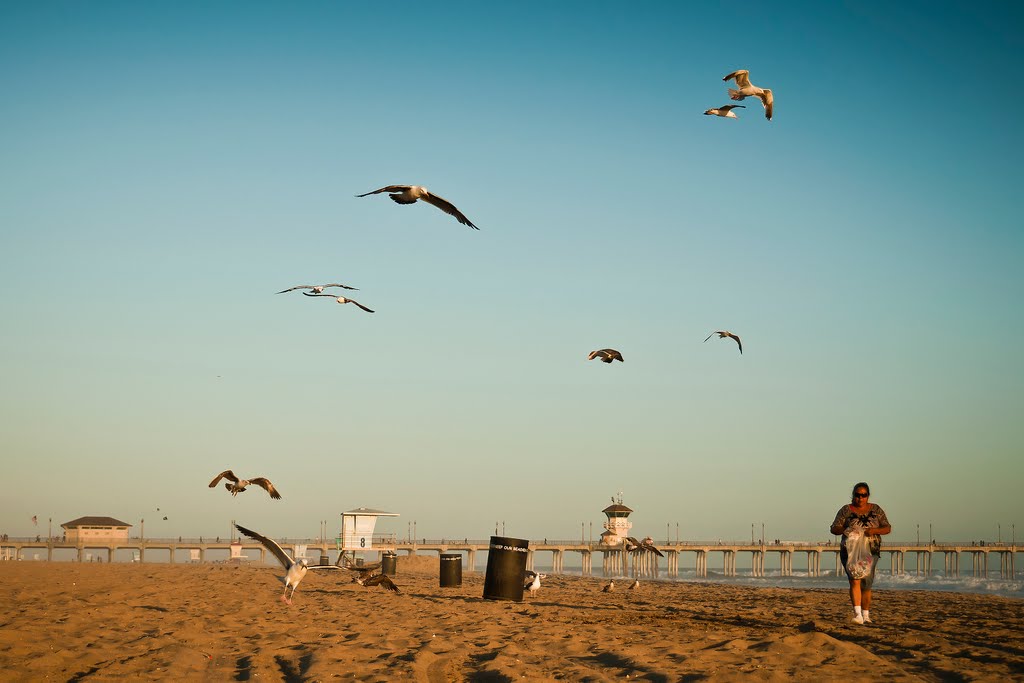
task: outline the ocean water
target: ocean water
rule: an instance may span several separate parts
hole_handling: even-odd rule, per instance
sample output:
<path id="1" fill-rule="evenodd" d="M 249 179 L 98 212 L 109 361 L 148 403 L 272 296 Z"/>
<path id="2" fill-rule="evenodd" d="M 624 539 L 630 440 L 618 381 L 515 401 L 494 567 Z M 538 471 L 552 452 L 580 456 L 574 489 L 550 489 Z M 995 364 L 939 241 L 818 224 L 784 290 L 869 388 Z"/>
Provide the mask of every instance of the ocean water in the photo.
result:
<path id="1" fill-rule="evenodd" d="M 911 571 L 905 574 L 892 576 L 886 568 L 878 568 L 874 584 L 874 590 L 925 590 L 994 595 L 1024 600 L 1024 571 L 1016 571 L 1013 578 L 1001 578 L 998 571 L 990 571 L 986 577 L 976 576 L 945 577 L 941 572 L 934 572 L 929 576 Z M 759 587 L 773 587 L 807 589 L 847 589 L 848 583 L 845 574 L 810 576 L 805 572 L 795 571 L 790 576 L 784 576 L 778 571 L 766 570 L 764 576 L 756 577 L 745 574 L 741 568 L 736 576 L 727 576 L 720 571 L 709 568 L 706 577 L 697 577 L 694 569 L 680 569 L 678 577 L 662 570 L 657 578 L 651 577 L 647 581 L 678 581 L 694 583 L 713 583 Z M 581 568 L 565 568 L 564 575 L 582 575 Z M 549 573 L 550 567 L 535 565 L 534 569 L 541 573 Z M 595 567 L 592 577 L 602 577 L 600 567 Z"/>

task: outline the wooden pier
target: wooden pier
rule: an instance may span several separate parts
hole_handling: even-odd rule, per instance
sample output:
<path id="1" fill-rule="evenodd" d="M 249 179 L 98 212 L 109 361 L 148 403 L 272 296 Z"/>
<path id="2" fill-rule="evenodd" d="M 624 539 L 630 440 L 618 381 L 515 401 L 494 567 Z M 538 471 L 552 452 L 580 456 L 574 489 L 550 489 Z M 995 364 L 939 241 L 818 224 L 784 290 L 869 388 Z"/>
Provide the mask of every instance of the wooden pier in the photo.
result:
<path id="1" fill-rule="evenodd" d="M 529 542 L 528 568 L 534 568 L 538 554 L 549 554 L 552 574 L 564 573 L 566 557 L 572 553 L 579 554 L 579 565 L 584 575 L 594 574 L 594 556 L 599 554 L 601 575 L 678 576 L 682 566 L 693 567 L 696 577 L 707 577 L 710 558 L 719 553 L 724 576 L 739 576 L 736 558 L 747 553 L 750 557 L 750 570 L 741 575 L 759 577 L 765 575 L 766 557 L 776 553 L 781 576 L 794 575 L 794 556 L 803 555 L 807 576 L 821 576 L 825 567 L 830 575 L 842 574 L 839 544 L 832 542 L 797 542 L 763 543 L 682 541 L 654 544 L 665 555 L 662 559 L 650 553 L 630 554 L 621 549 L 580 541 L 542 539 Z M 263 562 L 267 560 L 264 546 L 248 539 L 131 539 L 106 542 L 99 540 L 81 544 L 63 542 L 59 539 L 12 538 L 0 543 L 0 559 L 20 560 L 46 553 L 45 559 L 53 560 L 55 551 L 72 551 L 79 562 L 94 554 L 111 562 L 119 549 L 132 552 L 136 561 L 145 562 L 147 557 L 161 556 L 174 564 L 177 551 L 189 551 L 193 562 L 208 562 L 211 551 L 232 553 L 258 551 Z M 943 575 L 958 578 L 961 572 L 961 555 L 970 555 L 972 576 L 988 576 L 989 567 L 998 565 L 1000 578 L 1012 578 L 1015 574 L 1015 556 L 1024 549 L 1014 543 L 959 543 L 927 544 L 883 541 L 882 557 L 889 560 L 889 572 L 893 575 L 932 575 L 936 553 L 942 556 Z M 373 550 L 388 550 L 409 555 L 458 552 L 465 554 L 464 569 L 469 572 L 478 570 L 478 555 L 488 552 L 489 540 L 415 539 L 399 540 L 390 535 L 373 538 Z M 312 565 L 322 561 L 334 562 L 338 554 L 335 539 L 285 539 L 278 542 L 290 553 L 305 545 L 307 558 Z M 907 557 L 912 560 L 909 571 Z"/>

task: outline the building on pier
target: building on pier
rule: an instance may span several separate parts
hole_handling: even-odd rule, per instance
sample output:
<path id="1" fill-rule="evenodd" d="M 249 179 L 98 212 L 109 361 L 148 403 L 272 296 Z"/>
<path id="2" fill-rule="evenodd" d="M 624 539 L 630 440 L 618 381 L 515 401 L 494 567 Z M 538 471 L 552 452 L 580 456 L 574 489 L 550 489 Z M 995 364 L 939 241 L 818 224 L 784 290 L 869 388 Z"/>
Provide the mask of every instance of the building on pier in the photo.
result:
<path id="1" fill-rule="evenodd" d="M 107 541 L 128 540 L 131 525 L 111 517 L 99 516 L 85 516 L 59 525 L 65 530 L 66 542 L 75 543 L 99 540 Z"/>
<path id="2" fill-rule="evenodd" d="M 607 531 L 600 536 L 602 544 L 610 546 L 622 546 L 633 524 L 627 519 L 633 510 L 624 505 L 622 497 L 620 492 L 618 499 L 612 496 L 612 503 L 602 511 L 608 519 L 603 525 Z"/>

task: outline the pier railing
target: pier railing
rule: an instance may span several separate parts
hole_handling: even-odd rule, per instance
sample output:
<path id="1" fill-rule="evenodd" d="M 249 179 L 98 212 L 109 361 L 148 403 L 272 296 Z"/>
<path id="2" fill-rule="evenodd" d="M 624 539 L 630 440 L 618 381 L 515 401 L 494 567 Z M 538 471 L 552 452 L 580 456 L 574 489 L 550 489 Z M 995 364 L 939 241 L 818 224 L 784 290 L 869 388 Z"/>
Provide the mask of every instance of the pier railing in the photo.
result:
<path id="1" fill-rule="evenodd" d="M 661 541 L 655 539 L 653 543 L 660 548 L 687 547 L 710 547 L 714 546 L 739 547 L 765 546 L 770 547 L 807 547 L 811 548 L 837 546 L 838 540 L 805 541 L 745 540 L 730 539 Z M 104 547 L 112 543 L 130 545 L 142 542 L 149 544 L 224 544 L 232 542 L 231 537 L 203 536 L 189 537 L 147 537 L 132 536 L 126 539 L 100 538 L 82 540 L 86 544 L 95 543 Z M 449 545 L 488 546 L 491 539 L 472 539 L 463 537 L 421 538 L 401 538 L 394 534 L 374 534 L 372 540 L 373 546 L 406 545 L 424 545 L 428 546 Z M 962 549 L 981 548 L 1008 548 L 1019 546 L 1015 542 L 979 540 L 970 541 L 944 541 L 892 540 L 883 536 L 882 546 L 925 548 L 953 547 Z M 58 546 L 76 546 L 78 542 L 65 540 L 60 536 L 10 536 L 0 538 L 0 544 L 31 544 L 51 542 Z M 609 547 L 599 542 L 583 539 L 552 539 L 545 538 L 528 540 L 531 547 L 548 546 L 576 547 L 587 546 L 597 549 Z M 285 537 L 274 539 L 282 545 L 304 544 L 311 546 L 337 547 L 337 538 Z M 233 540 L 251 544 L 251 539 L 236 536 Z"/>

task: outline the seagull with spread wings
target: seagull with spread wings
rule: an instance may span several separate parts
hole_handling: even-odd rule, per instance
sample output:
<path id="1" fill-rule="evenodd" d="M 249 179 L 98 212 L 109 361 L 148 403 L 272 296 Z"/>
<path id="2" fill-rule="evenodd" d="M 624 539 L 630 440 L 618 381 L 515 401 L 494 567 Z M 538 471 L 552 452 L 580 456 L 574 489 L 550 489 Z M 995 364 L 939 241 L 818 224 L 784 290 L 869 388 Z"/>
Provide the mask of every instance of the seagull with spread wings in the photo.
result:
<path id="1" fill-rule="evenodd" d="M 355 196 L 363 197 L 378 193 L 387 192 L 392 200 L 399 204 L 413 204 L 418 200 L 422 200 L 440 209 L 446 213 L 453 216 L 462 224 L 470 227 L 479 230 L 464 214 L 449 201 L 428 191 L 426 187 L 415 185 L 389 185 L 373 191 Z"/>
<path id="2" fill-rule="evenodd" d="M 230 470 L 225 470 L 214 478 L 209 485 L 210 488 L 214 488 L 222 478 L 230 480 L 225 483 L 225 488 L 234 496 L 241 492 L 245 492 L 247 486 L 254 485 L 260 486 L 268 492 L 272 499 L 281 499 L 281 495 L 269 480 L 264 477 L 259 477 L 251 479 L 240 479 Z"/>
<path id="3" fill-rule="evenodd" d="M 629 536 L 625 538 L 627 552 L 650 552 L 655 554 L 660 557 L 664 557 L 663 553 L 649 540 L 645 538 L 643 541 L 638 540 L 634 537 Z"/>
<path id="4" fill-rule="evenodd" d="M 599 357 L 601 361 L 607 363 L 611 363 L 615 360 L 622 362 L 624 361 L 622 354 L 618 351 L 614 349 L 603 349 L 590 352 L 588 356 L 588 360 L 593 360 Z"/>
<path id="5" fill-rule="evenodd" d="M 717 108 L 708 109 L 704 113 L 704 115 L 714 115 L 716 116 L 737 119 L 739 118 L 736 113 L 731 110 L 737 108 L 745 108 L 745 105 L 724 105 Z"/>
<path id="6" fill-rule="evenodd" d="M 704 341 L 705 342 L 715 335 L 715 334 L 719 335 L 719 338 L 731 338 L 736 341 L 738 345 L 740 354 L 742 354 L 742 345 L 740 337 L 728 331 L 715 331 L 710 334 Z"/>
<path id="7" fill-rule="evenodd" d="M 296 560 L 289 556 L 279 544 L 273 540 L 258 533 L 241 526 L 236 523 L 235 527 L 241 534 L 258 541 L 277 558 L 286 569 L 286 574 L 284 578 L 285 588 L 280 600 L 290 605 L 291 600 L 298 585 L 309 570 L 336 570 L 340 568 L 334 565 L 321 565 L 309 566 L 305 559 Z M 288 587 L 291 587 L 291 595 L 288 594 Z"/>
<path id="8" fill-rule="evenodd" d="M 353 287 L 338 283 L 330 283 L 332 284 L 314 285 L 300 285 L 276 292 L 279 294 L 301 289 L 308 289 L 317 294 L 323 293 L 326 288 L 337 287 L 345 289 L 358 291 L 358 288 Z"/>
<path id="9" fill-rule="evenodd" d="M 377 563 L 370 565 L 359 566 L 346 563 L 342 567 L 349 570 L 358 573 L 353 577 L 352 582 L 367 587 L 377 586 L 378 585 L 387 590 L 400 594 L 400 590 L 390 577 L 383 573 L 373 573 L 382 567 L 382 563 Z"/>
<path id="10" fill-rule="evenodd" d="M 337 303 L 342 304 L 352 303 L 363 310 L 370 313 L 374 313 L 374 310 L 370 309 L 356 301 L 342 296 L 335 297 L 335 295 L 330 293 L 313 293 L 303 292 L 303 295 L 311 297 L 330 297 L 336 300 Z"/>
<path id="11" fill-rule="evenodd" d="M 752 84 L 749 79 L 749 70 L 741 69 L 724 76 L 723 81 L 728 81 L 734 79 L 738 89 L 729 88 L 728 91 L 731 99 L 735 101 L 742 100 L 749 96 L 754 96 L 761 100 L 765 111 L 766 119 L 771 120 L 773 111 L 773 97 L 772 90 L 768 89 L 763 89 Z"/>

